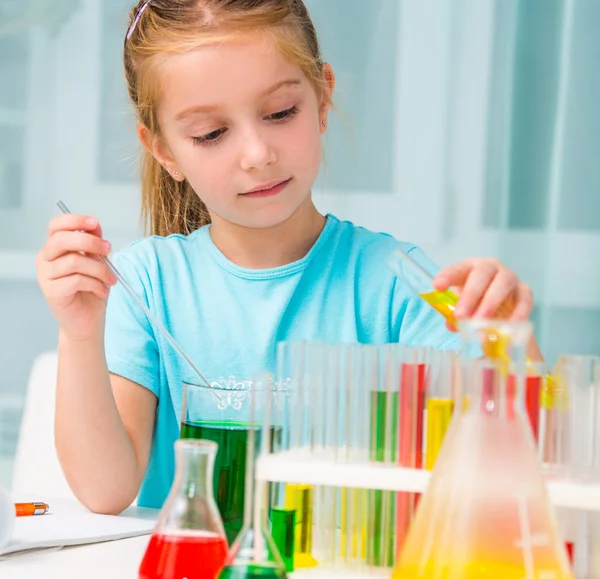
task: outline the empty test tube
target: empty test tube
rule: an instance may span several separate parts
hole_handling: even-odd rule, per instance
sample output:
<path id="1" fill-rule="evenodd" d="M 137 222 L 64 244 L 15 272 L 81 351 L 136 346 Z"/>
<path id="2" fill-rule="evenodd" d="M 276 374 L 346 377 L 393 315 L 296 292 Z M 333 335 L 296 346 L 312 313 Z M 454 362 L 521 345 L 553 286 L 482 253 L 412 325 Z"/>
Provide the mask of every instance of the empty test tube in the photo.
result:
<path id="1" fill-rule="evenodd" d="M 600 475 L 600 358 L 595 356 L 570 356 L 564 355 L 559 357 L 554 374 L 556 390 L 562 394 L 561 406 L 555 409 L 560 413 L 560 419 L 554 426 L 560 428 L 564 432 L 554 434 L 564 447 L 551 449 L 563 455 L 557 457 L 566 473 L 576 478 L 588 479 Z M 557 400 L 553 400 L 555 407 Z"/>

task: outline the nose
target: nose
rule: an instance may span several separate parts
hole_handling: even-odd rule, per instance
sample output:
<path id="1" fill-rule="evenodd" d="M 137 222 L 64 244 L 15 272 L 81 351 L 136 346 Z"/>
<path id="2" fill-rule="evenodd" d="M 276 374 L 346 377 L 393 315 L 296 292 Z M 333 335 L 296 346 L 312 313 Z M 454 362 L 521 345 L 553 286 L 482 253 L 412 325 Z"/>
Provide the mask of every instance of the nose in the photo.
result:
<path id="1" fill-rule="evenodd" d="M 258 170 L 262 170 L 269 165 L 274 164 L 277 160 L 277 156 L 274 148 L 261 131 L 256 128 L 252 128 L 244 133 L 242 137 L 241 154 L 241 168 L 245 171 Z"/>

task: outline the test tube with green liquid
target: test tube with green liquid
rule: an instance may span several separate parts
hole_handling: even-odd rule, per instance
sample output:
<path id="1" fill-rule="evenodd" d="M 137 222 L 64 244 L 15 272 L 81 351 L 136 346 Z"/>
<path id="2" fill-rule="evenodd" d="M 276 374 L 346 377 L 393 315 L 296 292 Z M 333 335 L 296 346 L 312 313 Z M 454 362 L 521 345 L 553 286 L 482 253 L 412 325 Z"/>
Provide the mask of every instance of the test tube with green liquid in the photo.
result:
<path id="1" fill-rule="evenodd" d="M 295 528 L 296 524 L 296 510 L 277 506 L 273 506 L 270 513 L 271 521 L 271 535 L 280 555 L 285 567 L 286 572 L 290 572 L 294 571 Z"/>
<path id="2" fill-rule="evenodd" d="M 369 457 L 371 461 L 394 464 L 398 461 L 398 419 L 399 397 L 398 387 L 399 375 L 399 361 L 398 357 L 402 347 L 397 345 L 377 346 L 377 355 L 375 360 L 371 361 L 369 382 L 371 387 L 370 414 L 370 442 Z M 395 552 L 395 522 L 396 496 L 394 492 L 377 490 L 368 491 L 367 547 L 366 552 L 367 564 L 376 567 L 393 567 Z"/>

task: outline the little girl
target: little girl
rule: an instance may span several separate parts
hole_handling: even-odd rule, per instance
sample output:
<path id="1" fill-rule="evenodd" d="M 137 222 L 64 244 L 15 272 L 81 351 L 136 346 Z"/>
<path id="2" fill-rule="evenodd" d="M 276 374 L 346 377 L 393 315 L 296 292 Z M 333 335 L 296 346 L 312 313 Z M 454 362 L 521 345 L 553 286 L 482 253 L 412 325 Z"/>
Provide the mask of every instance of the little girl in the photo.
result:
<path id="1" fill-rule="evenodd" d="M 215 382 L 246 382 L 256 370 L 274 370 L 275 344 L 282 340 L 377 343 L 396 342 L 440 348 L 458 348 L 458 339 L 439 316 L 385 266 L 388 255 L 399 247 L 431 267 L 431 262 L 417 247 L 318 212 L 310 196 L 322 159 L 321 137 L 327 129 L 335 82 L 333 69 L 323 61 L 313 23 L 302 0 L 148 0 L 134 7 L 124 45 L 124 63 L 129 93 L 138 115 L 138 136 L 143 145 L 142 170 L 143 211 L 153 235 L 136 242 L 116 256 L 114 263 L 203 372 Z M 110 253 L 97 218 L 69 214 L 51 219 L 47 241 L 37 260 L 38 279 L 50 307 L 60 325 L 55 437 L 58 454 L 68 482 L 79 500 L 94 512 L 119 513 L 136 498 L 141 506 L 161 507 L 174 475 L 173 442 L 179 435 L 183 378 L 190 370 L 152 326 L 97 256 Z M 527 319 L 532 309 L 532 294 L 513 272 L 494 259 L 468 259 L 441 272 L 435 281 L 439 290 L 454 286 L 462 292 L 456 315 L 493 317 L 501 306 L 515 320 Z"/>

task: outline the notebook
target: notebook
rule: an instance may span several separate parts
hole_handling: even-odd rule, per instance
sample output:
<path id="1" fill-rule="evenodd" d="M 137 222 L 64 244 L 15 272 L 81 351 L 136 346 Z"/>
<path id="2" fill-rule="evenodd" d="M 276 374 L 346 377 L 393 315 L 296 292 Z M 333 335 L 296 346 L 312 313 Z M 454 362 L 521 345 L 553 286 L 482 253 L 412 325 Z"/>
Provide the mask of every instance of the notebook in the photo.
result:
<path id="1" fill-rule="evenodd" d="M 95 543 L 151 534 L 154 528 L 159 511 L 140 507 L 130 507 L 117 516 L 94 514 L 72 499 L 46 499 L 51 509 L 44 515 L 17 517 L 10 540 L 0 551 L 0 558 L 8 555 L 43 549 Z M 25 502 L 32 499 L 25 499 L 18 497 L 18 502 Z"/>

